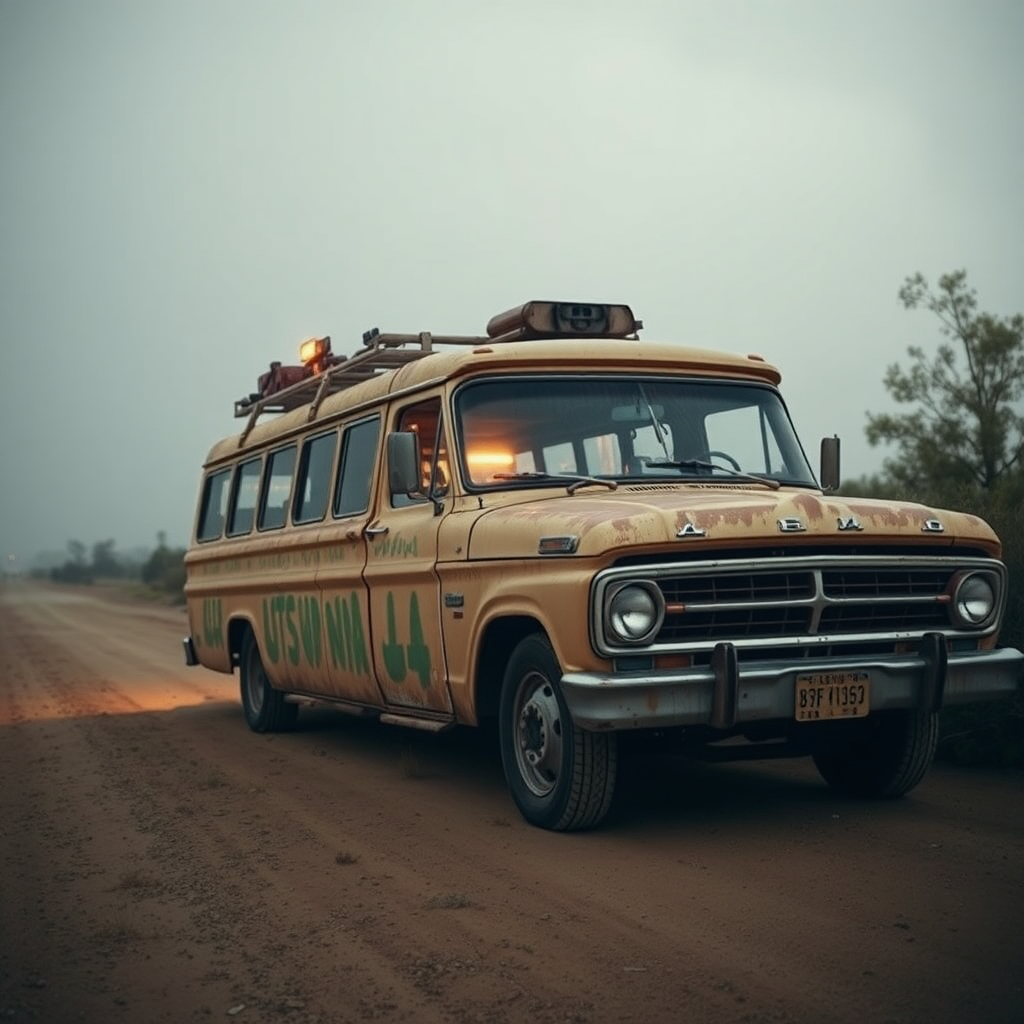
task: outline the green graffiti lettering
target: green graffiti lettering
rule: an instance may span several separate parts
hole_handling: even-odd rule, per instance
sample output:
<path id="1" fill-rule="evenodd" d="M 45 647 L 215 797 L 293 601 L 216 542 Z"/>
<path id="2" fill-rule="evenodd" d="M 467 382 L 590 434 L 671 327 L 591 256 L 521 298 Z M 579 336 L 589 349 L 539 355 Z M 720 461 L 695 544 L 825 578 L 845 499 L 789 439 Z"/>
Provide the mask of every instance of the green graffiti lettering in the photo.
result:
<path id="1" fill-rule="evenodd" d="M 353 593 L 351 597 L 351 606 L 344 611 L 346 622 L 346 634 L 350 639 L 351 667 L 353 671 L 369 674 L 370 668 L 365 637 L 363 630 L 363 623 L 357 594 Z"/>
<path id="2" fill-rule="evenodd" d="M 396 683 L 404 682 L 408 669 L 415 672 L 423 689 L 429 689 L 431 685 L 431 657 L 429 647 L 425 641 L 418 596 L 414 591 L 409 596 L 409 643 L 405 646 L 398 641 L 394 593 L 388 592 L 386 599 L 387 636 L 382 647 L 382 653 L 385 666 L 390 677 Z"/>
<path id="3" fill-rule="evenodd" d="M 329 652 L 333 668 L 341 668 L 350 668 L 349 647 L 349 637 L 345 627 L 343 616 L 348 609 L 341 597 L 335 597 L 333 603 L 329 602 L 325 604 L 325 620 Z"/>
<path id="4" fill-rule="evenodd" d="M 202 643 L 207 646 L 214 647 L 223 646 L 224 642 L 223 627 L 223 612 L 221 600 L 217 598 L 209 598 L 202 601 Z"/>
<path id="5" fill-rule="evenodd" d="M 300 658 L 300 650 L 299 631 L 295 621 L 296 602 L 295 595 L 287 594 L 280 598 L 283 610 L 284 618 L 288 633 L 289 641 L 286 651 L 289 662 L 294 666 L 298 666 Z"/>
<path id="6" fill-rule="evenodd" d="M 358 595 L 355 591 L 350 597 L 349 604 L 342 597 L 336 597 L 332 603 L 325 604 L 326 628 L 331 659 L 334 667 L 367 676 L 370 671 Z"/>
<path id="7" fill-rule="evenodd" d="M 262 605 L 263 635 L 263 652 L 271 663 L 276 664 L 280 657 L 280 633 L 278 621 L 273 613 L 276 609 L 275 606 L 278 599 L 274 598 L 271 602 L 263 598 Z"/>
<path id="8" fill-rule="evenodd" d="M 399 683 L 403 682 L 406 675 L 405 652 L 403 646 L 398 643 L 395 612 L 394 597 L 393 593 L 389 592 L 386 598 L 387 638 L 382 648 L 383 659 L 389 675 L 394 682 Z"/>
<path id="9" fill-rule="evenodd" d="M 418 538 L 414 537 L 410 540 L 405 539 L 399 533 L 394 536 L 380 540 L 373 545 L 374 557 L 387 558 L 395 557 L 399 558 L 414 557 L 418 554 Z"/>
<path id="10" fill-rule="evenodd" d="M 422 689 L 429 689 L 431 682 L 431 663 L 429 646 L 425 645 L 417 595 L 414 591 L 410 597 L 410 642 L 406 647 L 408 667 L 417 673 Z"/>
<path id="11" fill-rule="evenodd" d="M 319 666 L 321 658 L 321 648 L 322 626 L 318 599 L 314 597 L 306 596 L 299 599 L 299 612 L 300 630 L 303 652 L 308 663 L 312 666 Z"/>

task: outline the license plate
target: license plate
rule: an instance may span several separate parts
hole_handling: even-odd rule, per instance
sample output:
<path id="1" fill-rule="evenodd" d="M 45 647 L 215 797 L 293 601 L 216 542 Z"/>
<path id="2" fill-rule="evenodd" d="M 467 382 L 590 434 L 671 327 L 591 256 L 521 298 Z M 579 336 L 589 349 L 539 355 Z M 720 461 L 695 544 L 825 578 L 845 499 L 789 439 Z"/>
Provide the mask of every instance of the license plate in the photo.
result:
<path id="1" fill-rule="evenodd" d="M 814 673 L 798 675 L 796 679 L 795 696 L 795 718 L 799 721 L 813 721 L 829 719 L 863 717 L 868 715 L 870 708 L 870 680 L 867 672 L 839 672 L 835 673 Z"/>

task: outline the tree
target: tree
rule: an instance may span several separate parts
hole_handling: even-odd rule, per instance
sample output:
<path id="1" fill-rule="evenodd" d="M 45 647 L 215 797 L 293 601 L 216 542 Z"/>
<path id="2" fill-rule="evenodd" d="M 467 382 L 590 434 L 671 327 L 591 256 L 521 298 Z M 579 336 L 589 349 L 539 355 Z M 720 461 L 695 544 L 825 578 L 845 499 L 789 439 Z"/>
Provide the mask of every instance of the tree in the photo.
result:
<path id="1" fill-rule="evenodd" d="M 931 359 L 919 346 L 908 347 L 911 364 L 906 372 L 897 364 L 889 365 L 883 384 L 897 403 L 915 407 L 911 413 L 868 415 L 867 438 L 872 447 L 880 443 L 897 445 L 898 458 L 885 461 L 885 471 L 898 486 L 913 491 L 967 487 L 989 491 L 1024 472 L 1024 315 L 1000 318 L 977 310 L 976 291 L 968 287 L 966 271 L 960 270 L 940 277 L 935 291 L 920 273 L 907 278 L 898 295 L 906 309 L 926 308 L 940 320 L 942 334 L 951 341 L 941 343 Z"/>
<path id="2" fill-rule="evenodd" d="M 184 559 L 185 551 L 181 549 L 172 550 L 166 546 L 166 532 L 161 530 L 157 533 L 158 545 L 142 568 L 141 575 L 144 582 L 183 599 L 183 590 L 185 579 Z"/>
<path id="3" fill-rule="evenodd" d="M 50 572 L 51 578 L 58 582 L 82 584 L 92 584 L 91 566 L 86 560 L 87 549 L 85 544 L 77 540 L 70 540 L 67 545 L 70 558 L 62 566 L 52 568 Z"/>
<path id="4" fill-rule="evenodd" d="M 117 578 L 123 574 L 122 567 L 114 552 L 115 541 L 110 539 L 105 541 L 94 543 L 92 550 L 92 570 L 96 577 Z"/>

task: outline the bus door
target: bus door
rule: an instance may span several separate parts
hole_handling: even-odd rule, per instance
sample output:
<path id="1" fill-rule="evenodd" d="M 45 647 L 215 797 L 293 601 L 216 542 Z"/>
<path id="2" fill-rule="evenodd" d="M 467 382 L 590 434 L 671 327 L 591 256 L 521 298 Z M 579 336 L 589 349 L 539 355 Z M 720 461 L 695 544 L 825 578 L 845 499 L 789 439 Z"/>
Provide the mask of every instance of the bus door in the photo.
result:
<path id="1" fill-rule="evenodd" d="M 327 672 L 326 692 L 337 698 L 379 707 L 384 701 L 376 680 L 370 646 L 370 614 L 369 597 L 363 576 L 367 557 L 367 537 L 365 531 L 370 519 L 375 468 L 381 432 L 381 417 L 375 415 L 344 426 L 340 435 L 338 467 L 329 509 L 318 537 L 318 561 L 317 582 L 322 609 L 323 649 Z"/>
<path id="2" fill-rule="evenodd" d="M 440 583 L 436 571 L 438 531 L 446 507 L 450 508 L 451 478 L 440 396 L 420 400 L 398 409 L 391 429 L 415 433 L 419 441 L 421 476 L 420 493 L 391 496 L 385 472 L 377 485 L 377 513 L 367 528 L 367 558 L 365 574 L 370 596 L 373 659 L 377 678 L 388 705 L 446 713 L 451 711 L 441 630 Z"/>

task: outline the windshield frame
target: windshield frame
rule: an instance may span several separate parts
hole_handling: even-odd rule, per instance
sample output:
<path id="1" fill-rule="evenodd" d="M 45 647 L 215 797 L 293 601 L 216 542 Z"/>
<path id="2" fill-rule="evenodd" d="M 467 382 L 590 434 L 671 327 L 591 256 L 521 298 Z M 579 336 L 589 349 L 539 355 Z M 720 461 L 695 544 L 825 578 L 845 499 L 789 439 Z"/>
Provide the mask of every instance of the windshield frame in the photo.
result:
<path id="1" fill-rule="evenodd" d="M 631 371 L 605 371 L 592 373 L 564 372 L 518 373 L 501 377 L 485 376 L 473 377 L 460 382 L 451 395 L 452 435 L 459 475 L 466 493 L 478 493 L 524 489 L 565 488 L 568 478 L 584 475 L 623 485 L 666 484 L 732 486 L 748 488 L 764 485 L 761 476 L 773 486 L 791 486 L 816 490 L 820 488 L 779 389 L 770 383 L 733 378 L 707 377 L 691 374 L 648 374 Z M 585 465 L 572 470 L 540 469 L 534 465 L 524 468 L 509 466 L 502 468 L 505 479 L 480 480 L 470 465 L 465 428 L 466 398 L 476 389 L 505 387 L 528 383 L 533 389 L 547 385 L 572 383 L 634 386 L 640 398 L 636 423 L 617 423 L 608 418 L 610 433 L 624 434 L 639 427 L 650 426 L 659 443 L 663 443 L 661 425 L 651 426 L 649 412 L 661 407 L 657 397 L 657 388 L 678 385 L 703 389 L 748 389 L 765 396 L 764 401 L 749 406 L 771 422 L 773 440 L 778 441 L 789 473 L 756 473 L 745 468 L 738 474 L 724 461 L 713 470 L 684 466 L 645 467 L 643 472 L 595 472 Z M 652 462 L 674 458 L 673 451 L 653 455 Z M 648 389 L 654 389 L 655 397 L 648 399 Z"/>

